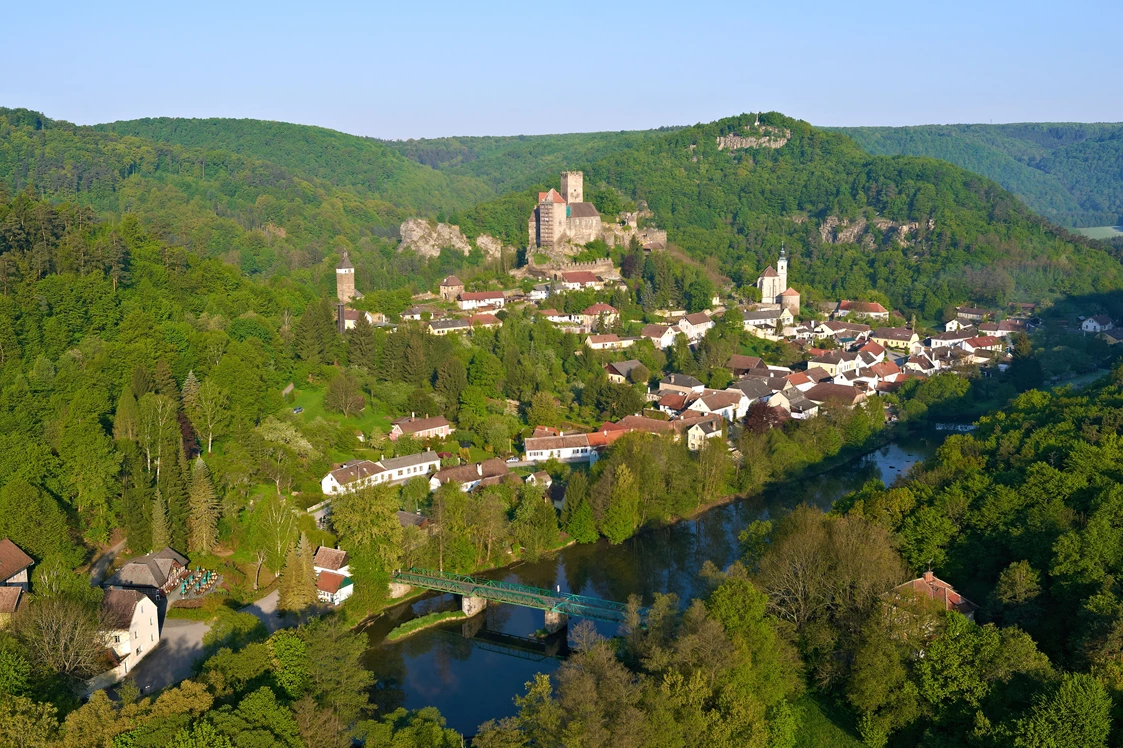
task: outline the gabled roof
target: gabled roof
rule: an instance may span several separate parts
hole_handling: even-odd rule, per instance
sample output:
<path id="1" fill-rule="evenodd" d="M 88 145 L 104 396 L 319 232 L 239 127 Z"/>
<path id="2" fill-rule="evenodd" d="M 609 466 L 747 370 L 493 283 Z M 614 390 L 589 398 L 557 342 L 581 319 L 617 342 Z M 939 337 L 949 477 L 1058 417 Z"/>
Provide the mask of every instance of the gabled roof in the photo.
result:
<path id="1" fill-rule="evenodd" d="M 858 352 L 869 353 L 875 356 L 883 354 L 887 351 L 885 348 L 876 342 L 870 341 L 863 345 Z"/>
<path id="2" fill-rule="evenodd" d="M 104 625 L 111 630 L 128 629 L 131 624 L 136 606 L 147 598 L 144 594 L 136 590 L 129 590 L 117 588 L 110 588 L 105 591 L 101 606 L 103 617 Z"/>
<path id="3" fill-rule="evenodd" d="M 839 302 L 838 310 L 852 312 L 859 314 L 883 314 L 888 312 L 880 303 L 874 302 L 843 300 Z"/>
<path id="4" fill-rule="evenodd" d="M 648 338 L 659 339 L 663 337 L 670 328 L 669 326 L 656 324 L 646 324 L 640 332 L 641 337 Z"/>
<path id="5" fill-rule="evenodd" d="M 778 277 L 778 275 L 774 268 L 770 264 L 761 274 L 759 277 L 762 278 Z"/>
<path id="6" fill-rule="evenodd" d="M 705 312 L 697 312 L 699 313 L 688 314 L 683 318 L 692 325 L 698 326 L 713 322 L 712 319 Z"/>
<path id="7" fill-rule="evenodd" d="M 771 396 L 774 390 L 763 379 L 747 378 L 742 378 L 731 386 L 741 391 L 747 397 L 752 400 L 759 400 Z"/>
<path id="8" fill-rule="evenodd" d="M 873 332 L 871 337 L 890 340 L 907 341 L 911 340 L 915 333 L 914 331 L 908 328 L 878 328 Z"/>
<path id="9" fill-rule="evenodd" d="M 949 584 L 935 576 L 932 572 L 928 570 L 921 577 L 897 586 L 894 590 L 901 591 L 911 591 L 927 597 L 943 604 L 945 610 L 954 610 L 965 615 L 969 614 L 978 609 L 977 605 L 963 597 Z"/>
<path id="10" fill-rule="evenodd" d="M 443 469 L 435 473 L 433 477 L 442 485 L 449 482 L 467 483 L 487 478 L 505 475 L 509 473 L 509 469 L 504 461 L 499 458 L 491 458 L 480 463 L 464 465 Z"/>
<path id="11" fill-rule="evenodd" d="M 582 313 L 589 316 L 596 316 L 602 314 L 617 314 L 617 310 L 610 305 L 602 302 L 598 302 L 591 305 L 585 309 Z"/>
<path id="12" fill-rule="evenodd" d="M 555 189 L 551 188 L 546 192 L 538 192 L 538 202 L 540 203 L 544 202 L 565 203 L 564 199 Z"/>
<path id="13" fill-rule="evenodd" d="M 504 299 L 505 297 L 504 293 L 500 291 L 487 291 L 483 292 L 467 292 L 459 294 L 459 299 L 463 301 L 482 301 Z"/>
<path id="14" fill-rule="evenodd" d="M 392 425 L 398 427 L 402 433 L 406 435 L 451 426 L 444 416 L 436 416 L 423 418 L 407 417 L 398 418 L 392 421 Z"/>
<path id="15" fill-rule="evenodd" d="M 994 336 L 982 336 L 969 339 L 964 342 L 974 348 L 989 347 L 1002 344 L 1002 341 L 998 338 Z"/>
<path id="16" fill-rule="evenodd" d="M 836 402 L 849 405 L 858 401 L 861 394 L 857 389 L 851 386 L 824 382 L 820 382 L 806 391 L 804 395 L 807 399 L 817 403 L 828 402 Z"/>
<path id="17" fill-rule="evenodd" d="M 486 313 L 473 314 L 469 319 L 470 325 L 481 325 L 485 326 L 492 325 L 498 325 L 502 323 L 500 319 L 494 315 Z"/>
<path id="18" fill-rule="evenodd" d="M 689 375 L 678 373 L 671 373 L 660 380 L 660 385 L 664 384 L 682 387 L 693 388 L 699 387 L 703 385 L 701 381 Z"/>
<path id="19" fill-rule="evenodd" d="M 0 615 L 7 614 L 13 614 L 17 612 L 20 606 L 21 601 L 22 587 L 18 586 L 0 586 Z"/>
<path id="20" fill-rule="evenodd" d="M 336 571 L 348 565 L 348 555 L 344 550 L 324 546 L 320 546 L 317 550 L 313 562 L 314 566 L 334 571 Z"/>
<path id="21" fill-rule="evenodd" d="M 743 355 L 732 355 L 727 365 L 731 370 L 746 370 L 763 368 L 767 368 L 760 357 Z"/>
<path id="22" fill-rule="evenodd" d="M 595 335 L 589 335 L 586 339 L 586 343 L 591 345 L 602 344 L 613 342 L 617 342 L 621 339 L 615 334 L 599 334 Z"/>
<path id="23" fill-rule="evenodd" d="M 594 273 L 587 271 L 575 271 L 571 272 L 562 273 L 562 279 L 566 282 L 570 283 L 591 284 L 598 282 L 598 278 Z"/>
<path id="24" fill-rule="evenodd" d="M 528 452 L 533 451 L 556 450 L 589 446 L 589 437 L 585 434 L 573 434 L 564 436 L 530 437 L 524 439 L 524 450 Z"/>
<path id="25" fill-rule="evenodd" d="M 330 594 L 335 594 L 342 588 L 353 584 L 350 578 L 343 575 L 325 571 L 320 573 L 317 579 L 317 590 Z"/>
<path id="26" fill-rule="evenodd" d="M 107 583 L 111 586 L 142 587 L 162 588 L 167 582 L 173 568 L 186 566 L 187 559 L 170 548 L 166 547 L 160 551 L 133 559 L 127 562 Z"/>
<path id="27" fill-rule="evenodd" d="M 25 553 L 8 538 L 3 538 L 0 542 L 0 583 L 16 575 L 33 564 L 33 559 Z"/>
<path id="28" fill-rule="evenodd" d="M 628 360 L 619 362 L 612 362 L 605 365 L 605 370 L 610 369 L 615 373 L 621 376 L 625 377 L 629 376 L 632 371 L 639 366 L 643 366 L 641 362 L 637 360 Z"/>
<path id="29" fill-rule="evenodd" d="M 569 217 L 578 218 L 599 217 L 599 213 L 592 203 L 584 202 L 568 203 L 569 211 Z"/>

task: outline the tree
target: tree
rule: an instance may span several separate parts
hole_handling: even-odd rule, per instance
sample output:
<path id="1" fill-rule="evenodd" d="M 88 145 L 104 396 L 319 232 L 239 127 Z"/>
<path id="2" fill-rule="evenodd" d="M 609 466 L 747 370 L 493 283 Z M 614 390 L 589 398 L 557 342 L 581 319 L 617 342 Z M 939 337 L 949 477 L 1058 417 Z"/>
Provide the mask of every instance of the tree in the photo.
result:
<path id="1" fill-rule="evenodd" d="M 699 450 L 697 463 L 698 467 L 699 489 L 703 501 L 711 501 L 719 497 L 724 491 L 729 474 L 732 469 L 732 462 L 724 439 L 704 439 L 701 450 Z"/>
<path id="2" fill-rule="evenodd" d="M 329 383 L 324 398 L 324 405 L 328 410 L 341 413 L 346 417 L 363 410 L 366 401 L 357 378 L 343 370 L 335 376 Z"/>
<path id="3" fill-rule="evenodd" d="M 582 496 L 576 507 L 572 510 L 568 521 L 564 528 L 567 534 L 579 543 L 586 544 L 594 542 L 599 538 L 592 510 L 586 498 Z"/>
<path id="4" fill-rule="evenodd" d="M 296 523 L 293 511 L 284 498 L 276 495 L 263 497 L 254 505 L 249 524 L 249 546 L 255 550 L 255 558 L 259 558 L 258 572 L 260 568 L 260 563 L 264 562 L 274 573 L 279 573 L 284 565 L 288 550 L 296 542 Z M 257 556 L 257 552 L 263 552 L 263 556 Z"/>
<path id="5" fill-rule="evenodd" d="M 157 487 L 153 499 L 151 527 L 151 551 L 155 552 L 169 546 L 169 537 L 167 508 L 159 488 Z"/>
<path id="6" fill-rule="evenodd" d="M 208 378 L 200 386 L 188 408 L 187 413 L 196 431 L 205 439 L 208 455 L 212 450 L 214 438 L 221 435 L 229 418 L 228 408 L 229 396 L 226 390 L 219 386 L 213 378 Z"/>
<path id="7" fill-rule="evenodd" d="M 450 414 L 454 415 L 459 407 L 460 395 L 468 385 L 467 372 L 462 362 L 454 357 L 449 357 L 438 367 L 434 389 L 439 394 L 446 405 Z"/>
<path id="8" fill-rule="evenodd" d="M 542 425 L 547 426 L 555 426 L 558 420 L 558 411 L 557 402 L 554 396 L 548 392 L 540 391 L 532 396 L 530 406 L 527 411 L 527 421 L 529 425 L 534 426 Z"/>
<path id="9" fill-rule="evenodd" d="M 209 470 L 201 455 L 194 461 L 191 472 L 191 484 L 189 494 L 189 509 L 188 524 L 189 536 L 188 547 L 190 551 L 209 554 L 217 540 L 217 501 Z"/>
<path id="10" fill-rule="evenodd" d="M 139 443 L 145 453 L 147 469 L 151 472 L 155 466 L 156 481 L 159 481 L 166 446 L 170 440 L 176 428 L 177 403 L 168 396 L 160 394 L 147 393 L 139 398 Z"/>
<path id="11" fill-rule="evenodd" d="M 269 416 L 254 430 L 262 438 L 264 468 L 274 482 L 278 496 L 282 493 L 282 487 L 291 480 L 291 463 L 295 460 L 308 460 L 319 453 L 306 438 L 291 424 Z"/>
<path id="12" fill-rule="evenodd" d="M 1081 673 L 1067 673 L 1062 676 L 1058 687 L 1050 693 L 1037 698 L 1029 714 L 1016 722 L 1014 746 L 1025 747 L 1048 746 L 1052 748 L 1093 748 L 1106 745 L 1111 728 L 1112 701 L 1103 685 L 1092 675 Z"/>
<path id="13" fill-rule="evenodd" d="M 635 531 L 638 518 L 639 492 L 634 475 L 626 465 L 618 465 L 615 470 L 610 498 L 601 531 L 614 546 L 630 537 Z"/>
<path id="14" fill-rule="evenodd" d="M 348 360 L 351 365 L 373 372 L 375 362 L 376 346 L 373 329 L 368 320 L 365 313 L 360 313 L 354 327 L 347 332 Z"/>
<path id="15" fill-rule="evenodd" d="M 136 399 L 129 388 L 124 388 L 118 401 L 114 417 L 113 430 L 114 439 L 136 441 L 139 434 L 139 411 Z"/>
<path id="16" fill-rule="evenodd" d="M 180 399 L 180 392 L 173 374 L 169 365 L 165 359 L 160 359 L 157 363 L 155 371 L 155 387 L 158 394 L 166 396 L 174 400 Z"/>
<path id="17" fill-rule="evenodd" d="M 283 611 L 292 612 L 299 612 L 312 605 L 315 600 L 315 587 L 309 588 L 305 571 L 305 563 L 302 555 L 300 542 L 306 539 L 302 535 L 299 541 L 291 545 L 286 556 L 284 567 L 281 572 L 278 607 Z"/>
<path id="18" fill-rule="evenodd" d="M 363 666 L 363 657 L 368 647 L 366 636 L 354 633 L 338 616 L 318 620 L 304 630 L 313 695 L 321 706 L 333 709 L 344 724 L 351 724 L 368 706 L 368 690 L 375 682 L 371 672 Z"/>
<path id="19" fill-rule="evenodd" d="M 384 569 L 391 570 L 396 569 L 399 558 L 402 529 L 396 515 L 398 508 L 394 487 L 387 485 L 377 485 L 341 495 L 334 500 L 331 518 L 332 526 L 351 547 L 369 547 L 381 561 Z"/>
<path id="20" fill-rule="evenodd" d="M 558 535 L 557 517 L 553 506 L 535 487 L 524 484 L 520 491 L 521 496 L 512 527 L 512 533 L 518 542 L 522 545 L 528 559 L 535 560 L 557 543 Z"/>
<path id="21" fill-rule="evenodd" d="M 14 631 L 34 663 L 51 673 L 57 673 L 74 682 L 90 677 L 99 671 L 104 646 L 101 635 L 101 626 L 91 604 L 64 596 L 41 597 L 22 608 L 13 621 Z"/>
<path id="22" fill-rule="evenodd" d="M 181 393 L 181 399 L 185 412 L 189 412 L 196 402 L 201 385 L 193 370 L 190 370 L 185 378 Z"/>

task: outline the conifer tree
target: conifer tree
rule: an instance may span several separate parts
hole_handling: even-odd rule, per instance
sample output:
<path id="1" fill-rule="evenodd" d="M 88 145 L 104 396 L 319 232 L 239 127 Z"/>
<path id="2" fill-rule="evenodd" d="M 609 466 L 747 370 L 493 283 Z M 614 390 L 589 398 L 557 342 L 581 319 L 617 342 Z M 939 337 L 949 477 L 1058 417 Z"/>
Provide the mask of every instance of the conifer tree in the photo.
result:
<path id="1" fill-rule="evenodd" d="M 194 462 L 191 471 L 191 484 L 189 494 L 189 506 L 188 527 L 189 531 L 188 546 L 189 550 L 195 552 L 210 553 L 217 539 L 217 505 L 215 492 L 212 482 L 209 469 L 200 455 Z"/>
<path id="2" fill-rule="evenodd" d="M 301 563 L 296 551 L 296 544 L 292 543 L 289 547 L 280 576 L 278 608 L 283 611 L 296 611 L 300 609 L 299 603 L 296 599 Z"/>
<path id="3" fill-rule="evenodd" d="M 167 516 L 167 529 L 169 544 L 172 548 L 182 549 L 187 547 L 188 533 L 188 483 L 190 472 L 177 429 L 176 433 L 164 448 L 164 467 L 160 474 L 158 483 L 165 501 Z"/>
<path id="4" fill-rule="evenodd" d="M 596 528 L 592 510 L 586 498 L 582 497 L 576 507 L 572 509 L 568 522 L 565 527 L 565 531 L 576 541 L 583 544 L 593 543 L 600 537 Z"/>
<path id="5" fill-rule="evenodd" d="M 113 435 L 116 440 L 122 440 L 137 441 L 139 432 L 139 408 L 135 397 L 129 387 L 123 389 L 119 399 L 114 417 L 113 430 Z"/>
<path id="6" fill-rule="evenodd" d="M 151 548 L 153 552 L 160 550 L 169 545 L 169 539 L 166 507 L 159 486 L 154 495 L 151 526 Z"/>
<path id="7" fill-rule="evenodd" d="M 191 369 L 185 378 L 182 390 L 182 400 L 185 412 L 190 413 L 195 404 L 201 385 L 201 384 Z"/>
<path id="8" fill-rule="evenodd" d="M 618 544 L 632 535 L 635 531 L 639 501 L 638 487 L 632 472 L 627 466 L 622 464 L 616 468 L 612 489 L 602 528 L 603 534 L 614 544 Z"/>
<path id="9" fill-rule="evenodd" d="M 314 549 L 311 545 L 305 533 L 301 533 L 297 548 L 297 553 L 301 563 L 299 582 L 298 597 L 303 607 L 311 606 L 317 601 L 316 578 L 314 567 Z"/>
<path id="10" fill-rule="evenodd" d="M 131 376 L 130 385 L 131 390 L 134 396 L 138 401 L 144 395 L 148 393 L 152 390 L 152 383 L 151 376 L 146 368 L 139 364 L 134 369 Z"/>
<path id="11" fill-rule="evenodd" d="M 375 343 L 373 329 L 364 314 L 360 314 L 355 326 L 347 333 L 348 357 L 348 362 L 353 366 L 369 371 L 373 371 L 374 365 Z"/>
<path id="12" fill-rule="evenodd" d="M 158 394 L 164 395 L 178 401 L 180 393 L 176 381 L 169 365 L 166 360 L 162 359 L 157 362 L 155 373 L 155 388 Z"/>

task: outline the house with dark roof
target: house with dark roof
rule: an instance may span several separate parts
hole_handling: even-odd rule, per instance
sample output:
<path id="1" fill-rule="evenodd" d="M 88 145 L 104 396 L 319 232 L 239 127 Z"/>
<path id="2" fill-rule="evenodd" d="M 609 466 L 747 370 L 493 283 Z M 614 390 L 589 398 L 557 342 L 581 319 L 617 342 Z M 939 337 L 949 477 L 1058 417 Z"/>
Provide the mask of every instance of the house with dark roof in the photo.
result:
<path id="1" fill-rule="evenodd" d="M 689 375 L 678 373 L 671 373 L 659 381 L 659 393 L 672 392 L 677 392 L 685 394 L 693 392 L 701 392 L 704 388 L 704 384 L 699 380 Z"/>
<path id="2" fill-rule="evenodd" d="M 104 584 L 105 588 L 115 587 L 131 590 L 136 590 L 152 595 L 159 593 L 167 595 L 187 572 L 188 559 L 167 546 L 162 550 L 129 560 Z"/>
<path id="3" fill-rule="evenodd" d="M 27 554 L 8 538 L 2 538 L 0 542 L 0 587 L 19 587 L 25 592 L 29 590 L 29 571 L 34 562 Z"/>
<path id="4" fill-rule="evenodd" d="M 919 336 L 915 331 L 906 327 L 897 327 L 893 328 L 877 328 L 870 335 L 870 340 L 886 348 L 908 350 L 919 344 Z"/>
<path id="5" fill-rule="evenodd" d="M 437 336 L 444 336 L 455 333 L 468 333 L 471 329 L 471 323 L 467 320 L 460 318 L 452 318 L 450 319 L 437 320 L 429 323 L 426 328 L 429 334 Z"/>
<path id="6" fill-rule="evenodd" d="M 492 458 L 481 462 L 442 469 L 434 473 L 430 480 L 430 489 L 435 490 L 447 483 L 459 483 L 463 492 L 470 492 L 484 481 L 491 478 L 502 479 L 510 473 L 507 464 L 501 458 Z"/>
<path id="7" fill-rule="evenodd" d="M 119 664 L 114 669 L 118 681 L 129 673 L 139 661 L 157 647 L 160 641 L 159 614 L 155 602 L 137 589 L 111 587 L 105 590 L 101 606 L 102 635 L 107 648 L 113 651 Z"/>
<path id="8" fill-rule="evenodd" d="M 638 367 L 644 366 L 640 361 L 632 359 L 618 362 L 612 362 L 605 365 L 604 369 L 610 381 L 621 384 L 627 383 L 633 371 Z"/>
<path id="9" fill-rule="evenodd" d="M 734 377 L 740 377 L 752 370 L 767 370 L 767 366 L 761 358 L 755 356 L 739 355 L 732 355 L 726 366 L 731 370 Z"/>
<path id="10" fill-rule="evenodd" d="M 651 341 L 656 348 L 661 350 L 672 346 L 677 335 L 681 334 L 681 330 L 676 326 L 672 326 L 656 324 L 647 324 L 641 329 L 640 338 Z"/>
<path id="11" fill-rule="evenodd" d="M 866 394 L 857 388 L 852 386 L 837 384 L 830 382 L 820 382 L 809 389 L 803 394 L 807 399 L 819 405 L 827 404 L 851 407 L 867 400 Z"/>
<path id="12" fill-rule="evenodd" d="M 1106 315 L 1096 315 L 1082 320 L 1081 329 L 1085 332 L 1098 333 L 1114 329 L 1114 323 L 1112 319 Z"/>

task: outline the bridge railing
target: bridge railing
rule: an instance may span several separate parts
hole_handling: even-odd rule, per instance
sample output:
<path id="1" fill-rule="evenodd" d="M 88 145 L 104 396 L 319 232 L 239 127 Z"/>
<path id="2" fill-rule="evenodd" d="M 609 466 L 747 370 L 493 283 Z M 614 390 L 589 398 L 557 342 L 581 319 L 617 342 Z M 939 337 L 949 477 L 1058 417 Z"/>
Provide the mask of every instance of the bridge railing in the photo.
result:
<path id="1" fill-rule="evenodd" d="M 625 619 L 628 608 L 627 604 L 604 599 L 566 593 L 497 580 L 481 579 L 467 575 L 425 569 L 413 568 L 407 571 L 397 572 L 393 581 L 456 594 L 478 597 L 577 616 L 619 622 Z"/>

